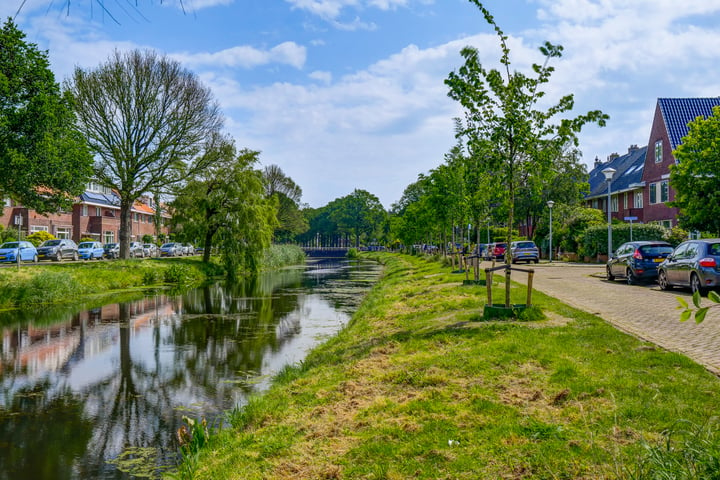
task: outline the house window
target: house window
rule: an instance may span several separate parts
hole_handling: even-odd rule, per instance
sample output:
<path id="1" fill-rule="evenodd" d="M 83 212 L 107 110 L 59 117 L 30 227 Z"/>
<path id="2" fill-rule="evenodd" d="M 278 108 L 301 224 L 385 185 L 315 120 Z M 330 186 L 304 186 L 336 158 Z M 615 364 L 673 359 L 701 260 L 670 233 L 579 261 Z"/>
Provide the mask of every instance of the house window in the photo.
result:
<path id="1" fill-rule="evenodd" d="M 86 205 L 82 205 L 82 211 L 81 216 L 88 216 L 88 206 Z"/>
<path id="2" fill-rule="evenodd" d="M 592 202 L 592 208 L 598 209 L 598 200 L 596 199 L 595 198 Z"/>
<path id="3" fill-rule="evenodd" d="M 669 184 L 668 180 L 663 180 L 665 181 L 660 182 L 660 202 L 668 202 L 669 200 Z"/>
<path id="4" fill-rule="evenodd" d="M 8 197 L 7 196 L 4 200 L 4 206 L 7 207 L 12 207 L 12 202 L 10 198 Z"/>
<path id="5" fill-rule="evenodd" d="M 104 243 L 114 243 L 115 241 L 115 232 L 113 231 L 105 231 L 103 235 Z"/>
<path id="6" fill-rule="evenodd" d="M 623 197 L 623 207 L 626 211 L 628 209 L 629 199 L 629 195 L 631 195 L 627 192 L 626 192 Z"/>
<path id="7" fill-rule="evenodd" d="M 36 225 L 31 225 L 30 228 L 30 232 L 31 234 L 34 233 L 41 231 L 48 232 L 49 230 L 48 226 Z"/>
<path id="8" fill-rule="evenodd" d="M 643 208 L 643 191 L 641 190 L 636 192 L 635 193 L 634 204 L 634 208 Z"/>
<path id="9" fill-rule="evenodd" d="M 669 229 L 672 228 L 672 220 L 663 220 L 659 222 L 665 227 Z"/>
<path id="10" fill-rule="evenodd" d="M 663 159 L 662 150 L 663 152 L 663 144 L 662 140 L 659 140 L 655 142 L 655 163 L 661 163 Z"/>
<path id="11" fill-rule="evenodd" d="M 101 207 L 95 207 L 95 216 L 100 216 L 102 215 L 102 211 Z"/>
<path id="12" fill-rule="evenodd" d="M 657 203 L 657 183 L 651 183 L 649 186 L 649 204 L 653 204 Z"/>
<path id="13" fill-rule="evenodd" d="M 618 212 L 618 203 L 619 203 L 618 199 L 618 195 L 613 195 L 615 196 L 611 196 L 611 212 Z"/>
<path id="14" fill-rule="evenodd" d="M 70 239 L 71 237 L 71 227 L 56 227 L 56 231 L 55 236 L 60 239 Z"/>

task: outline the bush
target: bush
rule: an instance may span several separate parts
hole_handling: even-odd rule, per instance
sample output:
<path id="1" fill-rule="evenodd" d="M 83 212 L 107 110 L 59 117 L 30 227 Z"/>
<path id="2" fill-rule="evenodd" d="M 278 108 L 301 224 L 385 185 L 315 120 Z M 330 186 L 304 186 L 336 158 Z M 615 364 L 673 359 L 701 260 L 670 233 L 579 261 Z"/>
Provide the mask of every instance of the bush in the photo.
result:
<path id="1" fill-rule="evenodd" d="M 189 285 L 201 281 L 202 277 L 198 271 L 189 267 L 190 266 L 183 264 L 175 263 L 168 268 L 168 269 L 164 271 L 164 281 L 167 283 L 172 283 L 182 285 Z"/>
<path id="2" fill-rule="evenodd" d="M 264 251 L 261 268 L 266 270 L 279 268 L 284 266 L 295 265 L 300 265 L 305 263 L 306 257 L 305 252 L 299 247 L 295 245 L 283 244 L 274 244 Z"/>
<path id="3" fill-rule="evenodd" d="M 346 257 L 350 259 L 355 259 L 359 258 L 359 253 L 358 249 L 354 248 L 349 248 Z"/>
<path id="4" fill-rule="evenodd" d="M 607 225 L 589 226 L 580 236 L 578 255 L 593 257 L 600 254 L 607 253 L 608 230 Z M 666 227 L 658 224 L 634 224 L 632 227 L 632 237 L 634 241 L 643 240 L 665 240 L 669 238 L 670 232 Z M 612 224 L 612 250 L 614 251 L 623 243 L 630 241 L 630 224 Z"/>
<path id="5" fill-rule="evenodd" d="M 37 231 L 27 236 L 25 240 L 29 241 L 36 247 L 43 243 L 44 241 L 49 240 L 57 238 L 48 232 L 44 231 Z"/>

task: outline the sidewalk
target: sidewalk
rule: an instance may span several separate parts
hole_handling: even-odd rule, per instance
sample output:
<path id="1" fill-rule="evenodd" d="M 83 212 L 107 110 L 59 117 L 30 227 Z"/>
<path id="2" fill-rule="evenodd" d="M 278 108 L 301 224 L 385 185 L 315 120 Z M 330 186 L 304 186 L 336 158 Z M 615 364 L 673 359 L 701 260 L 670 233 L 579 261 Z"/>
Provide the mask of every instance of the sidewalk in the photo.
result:
<path id="1" fill-rule="evenodd" d="M 542 263 L 527 266 L 535 271 L 533 283 L 534 289 L 554 297 L 576 308 L 598 315 L 621 330 L 670 350 L 682 353 L 708 368 L 712 372 L 720 375 L 720 309 L 710 311 L 702 324 L 696 324 L 693 319 L 683 323 L 679 321 L 680 314 L 677 297 L 683 297 L 690 305 L 692 301 L 689 291 L 677 289 L 669 292 L 661 291 L 656 284 L 631 286 L 619 281 L 610 282 L 605 279 L 605 266 L 567 263 Z M 522 284 L 527 284 L 527 274 L 514 275 L 512 280 Z M 703 304 L 709 303 L 705 298 Z"/>

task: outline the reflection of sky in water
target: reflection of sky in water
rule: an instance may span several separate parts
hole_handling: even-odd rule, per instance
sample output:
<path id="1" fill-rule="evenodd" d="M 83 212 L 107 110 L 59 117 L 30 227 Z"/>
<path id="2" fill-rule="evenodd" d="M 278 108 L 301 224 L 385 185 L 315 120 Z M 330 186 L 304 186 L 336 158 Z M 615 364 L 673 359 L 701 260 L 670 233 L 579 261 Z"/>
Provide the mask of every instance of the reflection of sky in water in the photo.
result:
<path id="1" fill-rule="evenodd" d="M 182 415 L 211 417 L 245 402 L 250 393 L 269 387 L 271 377 L 287 365 L 300 362 L 314 346 L 344 326 L 381 269 L 378 265 L 350 266 L 346 263 L 311 265 L 307 271 L 298 270 L 266 276 L 252 286 L 236 285 L 191 291 L 180 297 L 150 297 L 131 304 L 106 306 L 37 323 L 18 320 L 18 327 L 2 329 L 0 354 L 0 466 L 10 461 L 29 464 L 23 467 L 0 468 L 0 480 L 13 478 L 62 479 L 87 478 L 129 478 L 106 464 L 127 446 L 142 447 L 153 446 L 172 458 L 176 448 L 172 440 Z M 77 422 L 66 429 L 82 431 L 88 419 L 92 422 L 90 437 L 78 433 L 56 448 L 60 450 L 76 441 L 76 450 L 85 454 L 56 462 L 71 461 L 71 465 L 43 469 L 54 472 L 49 477 L 21 470 L 39 461 L 35 457 L 20 461 L 2 445 L 43 442 L 50 446 L 53 438 L 17 438 L 18 432 L 39 430 L 31 424 L 51 415 L 48 405 L 59 403 L 64 410 L 79 405 L 80 416 L 69 410 L 61 415 L 63 422 Z M 43 453 L 43 463 L 57 461 Z"/>

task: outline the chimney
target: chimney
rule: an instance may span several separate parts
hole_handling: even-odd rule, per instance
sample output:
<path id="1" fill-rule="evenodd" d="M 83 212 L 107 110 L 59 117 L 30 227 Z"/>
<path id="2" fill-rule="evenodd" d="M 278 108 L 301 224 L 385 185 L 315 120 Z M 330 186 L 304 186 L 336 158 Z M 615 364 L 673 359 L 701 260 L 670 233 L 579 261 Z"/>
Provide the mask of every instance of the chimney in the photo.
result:
<path id="1" fill-rule="evenodd" d="M 594 162 L 594 168 L 596 168 L 603 164 L 602 163 L 599 159 L 597 155 L 596 156 Z"/>
<path id="2" fill-rule="evenodd" d="M 630 147 L 628 149 L 628 153 L 631 153 L 639 149 L 637 145 L 638 144 L 632 144 L 634 145 L 630 145 Z"/>
<path id="3" fill-rule="evenodd" d="M 610 162 L 614 160 L 619 157 L 619 154 L 617 152 L 613 152 L 615 153 L 610 154 L 607 159 L 608 159 L 608 162 Z"/>

